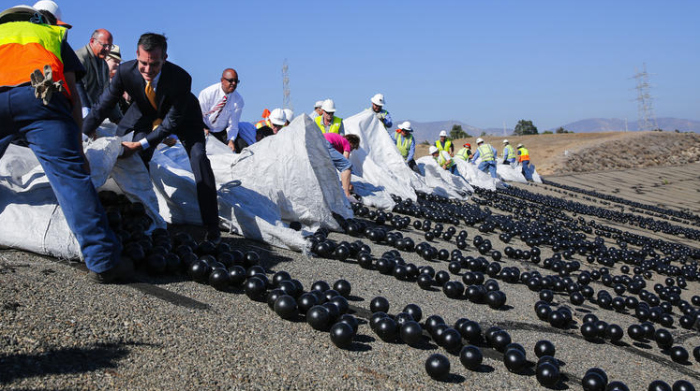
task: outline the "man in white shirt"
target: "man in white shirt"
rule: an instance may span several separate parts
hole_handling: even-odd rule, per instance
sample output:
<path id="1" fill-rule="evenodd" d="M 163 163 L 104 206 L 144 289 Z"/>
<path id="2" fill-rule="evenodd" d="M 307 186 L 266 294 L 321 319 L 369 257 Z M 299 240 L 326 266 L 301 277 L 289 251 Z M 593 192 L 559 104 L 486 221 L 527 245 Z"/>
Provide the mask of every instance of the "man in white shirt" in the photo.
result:
<path id="1" fill-rule="evenodd" d="M 244 102 L 240 94 L 235 91 L 240 82 L 237 72 L 232 67 L 224 70 L 221 78 L 221 82 L 210 86 L 201 91 L 198 98 L 203 116 L 205 127 L 204 131 L 206 135 L 212 135 L 219 140 L 228 145 L 231 150 L 239 153 L 247 144 L 242 138 L 238 137 L 240 117 L 244 106 Z"/>

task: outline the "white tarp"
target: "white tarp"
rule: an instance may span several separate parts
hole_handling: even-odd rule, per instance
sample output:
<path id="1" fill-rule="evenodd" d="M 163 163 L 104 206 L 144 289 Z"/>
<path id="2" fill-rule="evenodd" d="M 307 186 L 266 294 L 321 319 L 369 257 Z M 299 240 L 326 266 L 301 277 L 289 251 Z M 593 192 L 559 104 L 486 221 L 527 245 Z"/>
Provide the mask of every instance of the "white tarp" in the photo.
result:
<path id="1" fill-rule="evenodd" d="M 522 174 L 522 166 L 514 166 L 510 164 L 504 164 L 500 161 L 497 165 L 497 173 L 503 181 L 512 182 L 526 183 L 527 182 L 525 178 Z"/>
<path id="2" fill-rule="evenodd" d="M 424 177 L 426 184 L 432 188 L 434 193 L 443 197 L 454 198 L 464 200 L 468 198 L 468 192 L 473 192 L 473 188 L 466 180 L 459 176 L 455 175 L 439 166 L 432 156 L 425 156 L 416 160 L 419 169 Z"/>
<path id="3" fill-rule="evenodd" d="M 330 159 L 325 138 L 308 116 L 302 114 L 275 136 L 268 137 L 246 148 L 239 154 L 234 154 L 217 140 L 210 138 L 207 143 L 207 154 L 211 162 L 218 190 L 220 220 L 223 226 L 252 239 L 261 240 L 276 246 L 302 250 L 306 245 L 301 233 L 286 227 L 283 222 L 299 221 L 306 230 L 313 230 L 322 227 L 339 230 L 339 226 L 332 214 L 337 214 L 344 218 L 351 218 L 353 214 L 339 181 L 337 172 Z M 162 214 L 169 222 L 201 224 L 193 176 L 186 153 L 179 142 L 173 147 L 159 146 L 151 161 L 151 174 L 156 187 Z M 241 181 L 240 187 L 231 186 L 234 181 Z"/>
<path id="4" fill-rule="evenodd" d="M 430 192 L 430 187 L 426 185 L 422 178 L 408 167 L 393 141 L 381 123 L 371 111 L 364 111 L 343 120 L 346 134 L 357 134 L 360 138 L 360 148 L 351 153 L 350 160 L 353 165 L 353 170 L 366 181 L 379 188 L 385 189 L 388 193 L 397 195 L 404 199 L 417 200 L 415 191 Z"/>
<path id="5" fill-rule="evenodd" d="M 79 245 L 68 227 L 64 216 L 51 187 L 39 162 L 29 148 L 10 145 L 0 160 L 0 245 L 26 250 L 55 257 L 72 259 L 81 257 Z M 127 161 L 117 158 L 121 146 L 121 137 L 102 137 L 83 146 L 91 167 L 91 179 L 96 188 L 104 185 L 116 166 Z M 128 178 L 130 193 L 129 198 L 143 203 L 147 210 L 156 210 L 153 227 L 165 227 L 165 223 L 157 214 L 157 207 L 147 194 L 140 192 L 134 182 L 139 180 L 139 175 Z M 123 177 L 116 180 L 121 185 Z M 146 175 L 146 181 L 150 187 L 150 181 Z"/>
<path id="6" fill-rule="evenodd" d="M 477 166 L 461 159 L 454 159 L 457 169 L 461 176 L 467 180 L 467 182 L 474 186 L 488 190 L 495 191 L 496 187 L 496 182 L 490 175 L 479 170 Z"/>

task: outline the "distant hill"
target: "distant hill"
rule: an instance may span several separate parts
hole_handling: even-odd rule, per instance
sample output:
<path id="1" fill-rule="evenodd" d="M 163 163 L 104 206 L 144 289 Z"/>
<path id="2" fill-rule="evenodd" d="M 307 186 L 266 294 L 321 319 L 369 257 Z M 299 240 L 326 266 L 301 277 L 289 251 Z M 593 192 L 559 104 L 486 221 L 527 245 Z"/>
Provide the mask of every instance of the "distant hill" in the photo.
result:
<path id="1" fill-rule="evenodd" d="M 638 121 L 629 121 L 626 130 L 625 125 L 625 120 L 621 119 L 615 119 L 595 118 L 577 121 L 562 126 L 564 129 L 578 133 L 619 131 L 639 131 Z M 700 133 L 700 121 L 671 118 L 658 118 L 656 121 L 659 128 L 665 131 L 675 131 L 676 129 L 682 132 L 691 132 Z M 558 127 L 548 130 L 555 131 Z"/>

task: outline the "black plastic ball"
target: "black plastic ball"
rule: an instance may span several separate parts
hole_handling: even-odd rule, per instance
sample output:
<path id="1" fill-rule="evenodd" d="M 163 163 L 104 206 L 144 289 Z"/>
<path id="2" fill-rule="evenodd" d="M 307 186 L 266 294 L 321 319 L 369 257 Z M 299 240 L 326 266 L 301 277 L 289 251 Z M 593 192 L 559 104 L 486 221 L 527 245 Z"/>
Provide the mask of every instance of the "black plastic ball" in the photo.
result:
<path id="1" fill-rule="evenodd" d="M 429 356 L 425 363 L 425 367 L 426 371 L 431 378 L 436 379 L 442 379 L 446 377 L 449 373 L 450 369 L 450 363 L 448 358 L 441 354 L 436 353 Z"/>
<path id="2" fill-rule="evenodd" d="M 336 323 L 331 327 L 330 332 L 330 337 L 333 344 L 340 348 L 346 348 L 351 346 L 355 333 L 355 332 L 350 324 L 341 321 Z"/>

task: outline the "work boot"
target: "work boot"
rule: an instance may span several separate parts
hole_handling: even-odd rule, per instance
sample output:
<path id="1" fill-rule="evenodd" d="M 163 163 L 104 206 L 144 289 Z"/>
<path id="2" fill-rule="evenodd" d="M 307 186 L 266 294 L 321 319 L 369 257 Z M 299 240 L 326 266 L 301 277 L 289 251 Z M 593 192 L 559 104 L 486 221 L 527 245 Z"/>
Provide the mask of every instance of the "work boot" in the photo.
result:
<path id="1" fill-rule="evenodd" d="M 110 284 L 118 282 L 124 282 L 130 280 L 134 274 L 134 270 L 133 261 L 127 257 L 122 257 L 118 263 L 112 268 L 106 271 L 99 273 L 93 271 L 89 271 L 88 278 L 94 282 L 100 284 Z"/>

